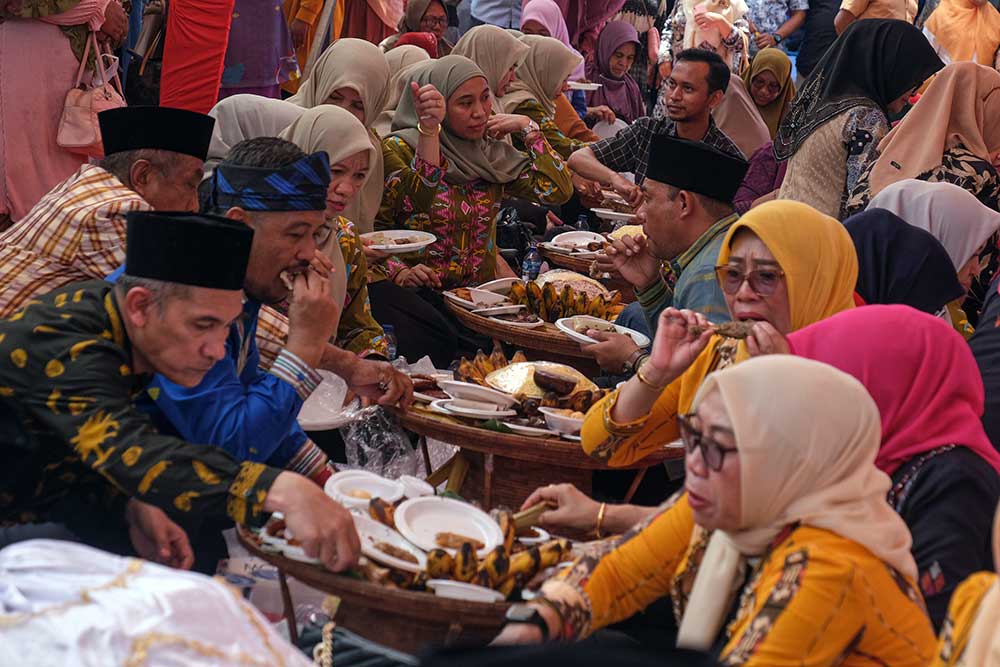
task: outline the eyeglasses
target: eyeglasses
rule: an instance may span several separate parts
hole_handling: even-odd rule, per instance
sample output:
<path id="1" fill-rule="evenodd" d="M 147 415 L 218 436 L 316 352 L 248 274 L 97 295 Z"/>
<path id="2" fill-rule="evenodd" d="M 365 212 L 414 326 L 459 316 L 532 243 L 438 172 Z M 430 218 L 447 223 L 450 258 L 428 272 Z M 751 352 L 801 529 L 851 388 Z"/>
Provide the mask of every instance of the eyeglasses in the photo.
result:
<path id="1" fill-rule="evenodd" d="M 317 246 L 324 246 L 329 239 L 333 230 L 331 225 L 325 224 L 317 229 L 313 234 L 313 240 Z"/>
<path id="2" fill-rule="evenodd" d="M 729 265 L 715 266 L 718 283 L 726 294 L 733 295 L 737 293 L 745 281 L 749 283 L 751 290 L 759 296 L 764 297 L 772 295 L 786 273 L 779 269 L 759 269 L 745 273 L 740 268 Z"/>
<path id="3" fill-rule="evenodd" d="M 432 27 L 444 26 L 447 25 L 448 21 L 447 17 L 423 17 L 420 22 L 421 26 Z"/>
<path id="4" fill-rule="evenodd" d="M 717 441 L 695 428 L 692 420 L 696 417 L 696 412 L 677 416 L 681 439 L 684 443 L 686 452 L 690 454 L 697 448 L 706 464 L 711 470 L 717 472 L 721 470 L 726 454 L 737 451 L 737 449 L 724 447 Z"/>

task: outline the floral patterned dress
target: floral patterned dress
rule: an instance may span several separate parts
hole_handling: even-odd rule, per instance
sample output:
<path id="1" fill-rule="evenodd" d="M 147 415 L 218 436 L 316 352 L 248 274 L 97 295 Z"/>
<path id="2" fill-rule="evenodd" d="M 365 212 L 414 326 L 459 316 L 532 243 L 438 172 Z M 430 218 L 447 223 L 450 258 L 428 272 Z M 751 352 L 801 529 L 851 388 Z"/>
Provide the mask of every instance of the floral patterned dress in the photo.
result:
<path id="1" fill-rule="evenodd" d="M 340 215 L 335 221 L 337 238 L 345 262 L 347 285 L 345 301 L 337 332 L 337 346 L 364 357 L 373 353 L 388 358 L 388 350 L 382 327 L 372 315 L 368 294 L 368 266 L 362 243 L 353 223 Z"/>
<path id="2" fill-rule="evenodd" d="M 561 131 L 539 102 L 535 100 L 529 100 L 519 105 L 512 113 L 527 116 L 537 123 L 548 144 L 566 161 L 573 152 L 589 145 L 588 142 L 570 138 Z M 526 148 L 515 136 L 514 141 L 515 146 L 523 150 Z"/>

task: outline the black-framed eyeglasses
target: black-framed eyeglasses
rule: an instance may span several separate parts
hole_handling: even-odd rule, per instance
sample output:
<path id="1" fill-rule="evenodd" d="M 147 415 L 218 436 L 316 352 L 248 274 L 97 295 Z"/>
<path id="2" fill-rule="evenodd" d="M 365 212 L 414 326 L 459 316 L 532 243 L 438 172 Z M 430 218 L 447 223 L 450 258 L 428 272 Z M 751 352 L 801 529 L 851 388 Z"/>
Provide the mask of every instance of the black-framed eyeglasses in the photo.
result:
<path id="1" fill-rule="evenodd" d="M 736 294 L 742 286 L 744 282 L 748 282 L 752 291 L 759 296 L 764 297 L 772 295 L 780 283 L 785 274 L 781 269 L 761 269 L 745 272 L 738 267 L 730 265 L 721 265 L 715 267 L 718 282 L 723 291 L 730 295 Z"/>
<path id="2" fill-rule="evenodd" d="M 420 22 L 422 26 L 433 27 L 442 26 L 446 26 L 448 22 L 448 17 L 423 17 Z"/>
<path id="3" fill-rule="evenodd" d="M 330 239 L 333 229 L 332 225 L 325 224 L 314 231 L 313 236 L 314 241 L 317 246 L 323 246 Z"/>
<path id="4" fill-rule="evenodd" d="M 681 438 L 685 446 L 686 453 L 690 454 L 697 448 L 706 464 L 711 470 L 717 472 L 721 470 L 726 454 L 737 451 L 735 447 L 731 448 L 723 446 L 717 441 L 696 428 L 692 421 L 696 416 L 696 412 L 677 416 Z"/>

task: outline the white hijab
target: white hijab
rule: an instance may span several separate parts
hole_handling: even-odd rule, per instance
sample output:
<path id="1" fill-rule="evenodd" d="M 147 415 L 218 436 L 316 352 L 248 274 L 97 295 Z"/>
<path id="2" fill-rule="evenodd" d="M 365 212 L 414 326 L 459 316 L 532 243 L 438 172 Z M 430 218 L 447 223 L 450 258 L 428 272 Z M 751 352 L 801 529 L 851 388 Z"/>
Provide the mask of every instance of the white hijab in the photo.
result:
<path id="1" fill-rule="evenodd" d="M 210 176 L 216 165 L 226 157 L 233 146 L 242 141 L 260 137 L 275 137 L 302 114 L 303 109 L 296 105 L 283 101 L 250 94 L 239 94 L 224 99 L 217 103 L 208 114 L 216 119 L 213 131 L 205 167 L 205 177 Z"/>
<path id="2" fill-rule="evenodd" d="M 741 472 L 741 506 L 740 529 L 714 532 L 697 574 L 678 636 L 678 646 L 703 650 L 710 647 L 720 632 L 738 584 L 743 559 L 762 555 L 784 527 L 796 522 L 830 531 L 864 546 L 883 561 L 915 582 L 918 570 L 910 552 L 911 537 L 906 525 L 884 500 L 892 481 L 874 465 L 881 438 L 880 414 L 872 398 L 859 380 L 824 363 L 789 355 L 776 355 L 754 358 L 708 376 L 693 399 L 692 410 L 713 390 L 720 393 L 733 425 Z"/>

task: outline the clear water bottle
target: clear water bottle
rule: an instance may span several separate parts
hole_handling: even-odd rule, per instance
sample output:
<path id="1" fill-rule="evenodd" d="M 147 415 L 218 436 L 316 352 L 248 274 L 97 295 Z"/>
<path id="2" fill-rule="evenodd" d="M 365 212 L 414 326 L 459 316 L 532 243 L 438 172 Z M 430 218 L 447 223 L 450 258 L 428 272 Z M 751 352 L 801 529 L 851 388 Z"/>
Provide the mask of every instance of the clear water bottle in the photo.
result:
<path id="1" fill-rule="evenodd" d="M 542 265 L 542 258 L 537 248 L 536 243 L 532 242 L 526 255 L 522 263 L 522 280 L 526 282 L 535 280 L 538 276 Z"/>
<path id="2" fill-rule="evenodd" d="M 390 361 L 396 359 L 398 343 L 394 331 L 394 327 L 391 325 L 383 325 L 384 337 L 388 350 L 388 358 Z"/>
<path id="3" fill-rule="evenodd" d="M 588 215 L 584 213 L 578 216 L 575 226 L 577 230 L 584 231 L 590 231 L 590 227 Z"/>

